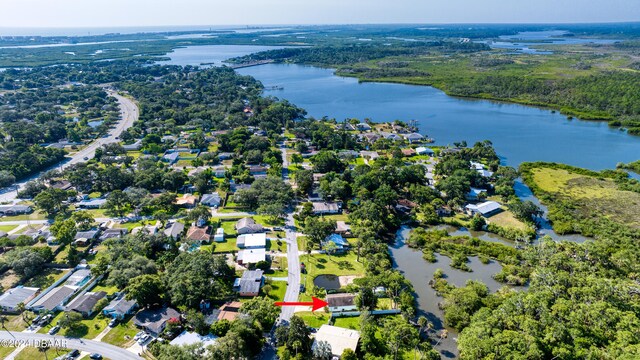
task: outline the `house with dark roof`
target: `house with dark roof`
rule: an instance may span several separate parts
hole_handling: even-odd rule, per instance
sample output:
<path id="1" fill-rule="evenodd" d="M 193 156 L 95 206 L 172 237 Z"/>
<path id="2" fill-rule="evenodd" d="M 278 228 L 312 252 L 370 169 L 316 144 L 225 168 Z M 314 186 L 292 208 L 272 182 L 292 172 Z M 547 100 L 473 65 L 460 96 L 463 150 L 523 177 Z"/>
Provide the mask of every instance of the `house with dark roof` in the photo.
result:
<path id="1" fill-rule="evenodd" d="M 171 319 L 175 319 L 180 320 L 181 314 L 175 309 L 168 307 L 161 308 L 140 310 L 134 317 L 134 324 L 135 326 L 144 330 L 156 337 L 160 335 L 165 328 L 167 323 Z"/>
<path id="2" fill-rule="evenodd" d="M 245 217 L 237 221 L 235 225 L 235 228 L 238 234 L 245 234 L 258 233 L 264 230 L 262 225 L 257 223 L 254 219 L 249 217 Z"/>
<path id="3" fill-rule="evenodd" d="M 101 242 L 102 241 L 112 238 L 118 238 L 123 236 L 127 234 L 128 230 L 125 228 L 113 228 L 109 229 L 103 230 L 99 238 Z"/>
<path id="4" fill-rule="evenodd" d="M 355 301 L 356 294 L 346 293 L 340 293 L 336 294 L 328 294 L 325 300 L 328 304 L 329 312 L 335 313 L 340 312 L 357 311 L 357 307 Z"/>
<path id="5" fill-rule="evenodd" d="M 234 290 L 238 292 L 240 296 L 257 296 L 264 282 L 263 271 L 258 269 L 259 270 L 247 270 L 243 273 L 241 278 L 236 278 L 234 285 Z"/>
<path id="6" fill-rule="evenodd" d="M 110 317 L 116 319 L 123 319 L 127 316 L 133 313 L 138 306 L 135 300 L 126 300 L 126 293 L 118 293 L 116 297 L 101 311 L 105 316 Z"/>
<path id="7" fill-rule="evenodd" d="M 66 306 L 66 311 L 73 311 L 77 312 L 81 314 L 86 318 L 91 316 L 98 301 L 105 297 L 107 294 L 103 290 L 98 292 L 87 292 L 77 297 Z"/>

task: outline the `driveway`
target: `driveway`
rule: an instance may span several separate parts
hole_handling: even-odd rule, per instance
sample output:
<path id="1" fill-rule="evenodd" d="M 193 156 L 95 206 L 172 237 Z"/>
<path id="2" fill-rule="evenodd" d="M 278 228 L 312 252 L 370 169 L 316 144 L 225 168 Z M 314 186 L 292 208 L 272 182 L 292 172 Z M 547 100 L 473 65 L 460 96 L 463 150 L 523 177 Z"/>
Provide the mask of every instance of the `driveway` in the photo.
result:
<path id="1" fill-rule="evenodd" d="M 99 353 L 104 357 L 112 359 L 133 360 L 139 360 L 143 358 L 131 352 L 121 348 L 109 344 L 91 340 L 73 338 L 69 338 L 62 336 L 54 336 L 46 334 L 16 332 L 0 331 L 0 343 L 3 341 L 13 341 L 13 340 L 30 342 L 43 341 L 55 341 L 59 342 L 69 349 L 77 349 L 81 351 L 85 351 L 91 353 Z"/>

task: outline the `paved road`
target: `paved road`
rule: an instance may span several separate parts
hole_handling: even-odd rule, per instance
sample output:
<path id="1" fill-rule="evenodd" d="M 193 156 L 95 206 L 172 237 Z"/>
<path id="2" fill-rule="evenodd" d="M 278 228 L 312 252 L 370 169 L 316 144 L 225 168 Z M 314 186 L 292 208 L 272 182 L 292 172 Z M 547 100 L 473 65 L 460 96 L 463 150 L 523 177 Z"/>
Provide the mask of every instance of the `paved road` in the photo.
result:
<path id="1" fill-rule="evenodd" d="M 66 159 L 61 163 L 48 169 L 63 169 L 73 164 L 86 161 L 85 158 L 92 158 L 95 154 L 95 150 L 105 144 L 120 141 L 115 137 L 119 137 L 123 131 L 132 126 L 139 116 L 139 111 L 137 105 L 130 99 L 122 96 L 112 91 L 107 91 L 108 95 L 114 97 L 119 103 L 121 115 L 121 120 L 117 123 L 115 127 L 110 130 L 107 137 L 97 139 L 86 147 Z M 0 194 L 0 203 L 13 202 L 17 197 L 17 192 L 23 188 L 27 182 L 38 178 L 41 174 L 36 174 L 19 182 L 8 188 L 2 189 L 3 193 Z"/>
<path id="2" fill-rule="evenodd" d="M 45 334 L 16 332 L 0 331 L 0 341 L 5 340 L 20 340 L 32 342 L 37 341 L 58 341 L 66 345 L 64 346 L 70 349 L 76 349 L 92 353 L 99 353 L 104 357 L 112 359 L 133 360 L 138 360 L 142 358 L 139 356 L 122 348 L 117 347 L 106 343 L 91 340 L 77 339 Z"/>
<path id="3" fill-rule="evenodd" d="M 301 273 L 296 229 L 293 217 L 293 212 L 289 212 L 286 219 L 285 228 L 287 248 L 288 270 L 288 283 L 284 299 L 284 301 L 293 302 L 298 301 L 300 286 Z M 283 161 L 283 177 L 285 181 L 289 182 L 288 169 L 289 163 L 287 159 L 286 149 L 285 145 L 281 145 L 281 149 Z M 288 322 L 294 313 L 294 307 L 290 306 L 283 306 L 279 320 Z"/>
<path id="4" fill-rule="evenodd" d="M 300 286 L 301 272 L 300 265 L 299 254 L 294 224 L 293 214 L 291 212 L 287 217 L 285 225 L 286 233 L 288 272 L 288 283 L 284 299 L 284 301 L 291 302 L 298 301 Z M 290 306 L 283 306 L 280 316 L 280 321 L 289 321 L 294 312 L 294 307 Z"/>

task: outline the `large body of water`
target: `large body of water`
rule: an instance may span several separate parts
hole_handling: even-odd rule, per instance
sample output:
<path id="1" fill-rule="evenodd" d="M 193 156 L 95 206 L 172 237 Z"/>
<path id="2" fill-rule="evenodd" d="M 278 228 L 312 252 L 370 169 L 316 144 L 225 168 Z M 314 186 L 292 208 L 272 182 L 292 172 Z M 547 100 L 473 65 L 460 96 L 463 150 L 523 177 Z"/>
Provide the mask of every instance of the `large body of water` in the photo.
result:
<path id="1" fill-rule="evenodd" d="M 174 50 L 166 55 L 170 60 L 158 62 L 159 64 L 170 65 L 190 65 L 199 66 L 203 64 L 214 66 L 223 66 L 223 61 L 231 58 L 243 56 L 254 53 L 264 51 L 282 48 L 277 46 L 240 45 L 239 45 L 205 45 L 201 46 L 193 46 L 178 48 Z"/>
<path id="2" fill-rule="evenodd" d="M 359 83 L 357 79 L 335 76 L 333 70 L 297 65 L 268 64 L 261 66 L 239 69 L 240 73 L 253 76 L 267 86 L 280 85 L 284 90 L 267 91 L 266 94 L 286 99 L 307 110 L 310 115 L 317 117 L 327 116 L 341 120 L 347 118 L 371 119 L 378 122 L 391 121 L 397 119 L 406 121 L 414 119 L 418 121 L 420 132 L 434 138 L 437 144 L 445 145 L 465 139 L 469 144 L 487 139 L 493 142 L 496 150 L 505 164 L 516 166 L 525 161 L 553 161 L 598 170 L 615 167 L 617 162 L 628 162 L 637 160 L 640 155 L 640 137 L 631 136 L 620 130 L 611 128 L 604 122 L 569 120 L 564 116 L 546 109 L 482 100 L 462 99 L 449 96 L 432 87 L 382 83 Z"/>

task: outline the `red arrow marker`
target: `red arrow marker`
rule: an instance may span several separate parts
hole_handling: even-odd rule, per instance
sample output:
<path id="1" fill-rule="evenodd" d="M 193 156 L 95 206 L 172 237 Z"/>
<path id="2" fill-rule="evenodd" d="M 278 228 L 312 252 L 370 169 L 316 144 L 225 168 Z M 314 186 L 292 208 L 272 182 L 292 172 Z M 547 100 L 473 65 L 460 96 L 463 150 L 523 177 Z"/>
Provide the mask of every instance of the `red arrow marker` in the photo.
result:
<path id="1" fill-rule="evenodd" d="M 322 308 L 328 305 L 326 301 L 319 299 L 315 297 L 312 297 L 312 302 L 287 302 L 281 301 L 273 303 L 277 306 L 312 306 L 312 311 Z"/>

